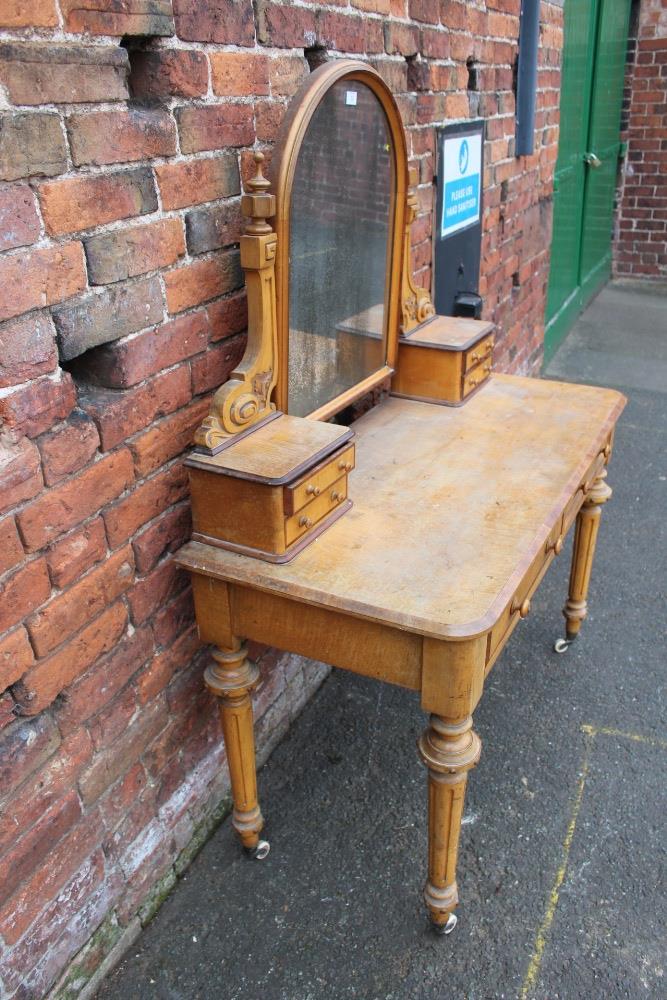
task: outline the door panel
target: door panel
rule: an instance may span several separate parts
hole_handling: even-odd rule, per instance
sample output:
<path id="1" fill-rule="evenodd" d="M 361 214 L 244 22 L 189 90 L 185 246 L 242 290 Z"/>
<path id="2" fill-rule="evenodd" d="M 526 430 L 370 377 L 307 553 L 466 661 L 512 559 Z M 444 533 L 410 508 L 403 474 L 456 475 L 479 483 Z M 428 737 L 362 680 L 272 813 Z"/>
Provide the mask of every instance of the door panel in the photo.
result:
<path id="1" fill-rule="evenodd" d="M 545 361 L 552 355 L 577 315 L 610 274 L 612 222 L 619 150 L 619 133 L 630 5 L 632 0 L 565 0 L 565 31 L 561 89 L 559 153 L 554 178 L 554 207 L 551 264 L 546 314 Z M 595 154 L 600 166 L 592 166 L 590 154 Z"/>

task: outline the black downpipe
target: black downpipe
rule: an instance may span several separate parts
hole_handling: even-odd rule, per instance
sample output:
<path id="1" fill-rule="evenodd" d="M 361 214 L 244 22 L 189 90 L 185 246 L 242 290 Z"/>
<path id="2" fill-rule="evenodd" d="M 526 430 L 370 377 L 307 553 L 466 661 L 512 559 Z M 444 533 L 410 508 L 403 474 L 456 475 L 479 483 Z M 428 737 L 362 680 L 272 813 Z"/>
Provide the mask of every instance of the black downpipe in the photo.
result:
<path id="1" fill-rule="evenodd" d="M 516 131 L 515 156 L 531 155 L 534 150 L 535 101 L 537 85 L 537 63 L 539 40 L 540 0 L 522 0 L 520 17 L 518 62 L 517 69 L 516 120 Z"/>

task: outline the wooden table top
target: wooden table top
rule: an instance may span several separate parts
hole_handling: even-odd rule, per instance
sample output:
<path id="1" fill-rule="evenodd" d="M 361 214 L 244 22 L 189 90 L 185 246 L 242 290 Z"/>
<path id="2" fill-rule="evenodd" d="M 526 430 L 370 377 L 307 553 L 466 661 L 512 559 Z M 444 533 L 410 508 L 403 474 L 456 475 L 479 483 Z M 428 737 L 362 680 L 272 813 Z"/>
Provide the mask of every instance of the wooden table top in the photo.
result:
<path id="1" fill-rule="evenodd" d="M 190 542 L 178 553 L 178 562 L 190 570 L 442 639 L 460 639 L 482 634 L 498 619 L 591 464 L 602 449 L 626 400 L 614 390 L 497 374 L 463 406 L 456 408 L 391 397 L 355 422 L 357 453 L 349 488 L 354 507 L 288 564 L 276 565 L 197 542 Z"/>

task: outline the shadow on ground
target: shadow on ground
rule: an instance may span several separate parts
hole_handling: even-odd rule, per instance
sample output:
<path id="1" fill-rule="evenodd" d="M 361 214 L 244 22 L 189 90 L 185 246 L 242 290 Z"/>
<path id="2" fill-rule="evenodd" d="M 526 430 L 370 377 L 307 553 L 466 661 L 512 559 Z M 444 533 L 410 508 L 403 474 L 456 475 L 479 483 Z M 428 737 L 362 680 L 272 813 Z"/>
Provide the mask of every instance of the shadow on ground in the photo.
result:
<path id="1" fill-rule="evenodd" d="M 386 1000 L 636 998 L 665 997 L 665 853 L 664 795 L 667 748 L 664 714 L 667 340 L 667 297 L 611 286 L 589 308 L 549 367 L 548 376 L 624 387 L 631 400 L 619 426 L 609 477 L 615 495 L 605 509 L 590 596 L 591 611 L 580 641 L 563 657 L 552 652 L 553 640 L 562 633 L 561 609 L 567 588 L 569 546 L 553 567 L 533 600 L 533 609 L 490 676 L 474 722 L 483 742 L 482 760 L 469 783 L 459 865 L 460 922 L 452 937 L 435 938 L 427 927 L 420 899 L 426 856 L 425 776 L 414 743 L 425 722 L 415 695 L 335 670 L 260 773 L 260 794 L 273 850 L 264 863 L 242 857 L 228 822 L 224 823 L 98 995 L 102 1000 L 199 1000 L 348 1000 Z"/>

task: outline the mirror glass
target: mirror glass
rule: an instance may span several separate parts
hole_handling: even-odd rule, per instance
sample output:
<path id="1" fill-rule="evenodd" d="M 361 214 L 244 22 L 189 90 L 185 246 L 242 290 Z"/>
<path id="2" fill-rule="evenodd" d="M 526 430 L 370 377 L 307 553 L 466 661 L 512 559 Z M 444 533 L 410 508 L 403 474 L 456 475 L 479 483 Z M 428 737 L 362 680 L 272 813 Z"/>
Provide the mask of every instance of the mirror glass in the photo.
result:
<path id="1" fill-rule="evenodd" d="M 306 416 L 382 367 L 386 359 L 385 301 L 392 193 L 392 154 L 389 126 L 379 100 L 368 86 L 355 80 L 341 80 L 331 87 L 310 120 L 297 160 L 290 208 L 288 413 Z"/>

